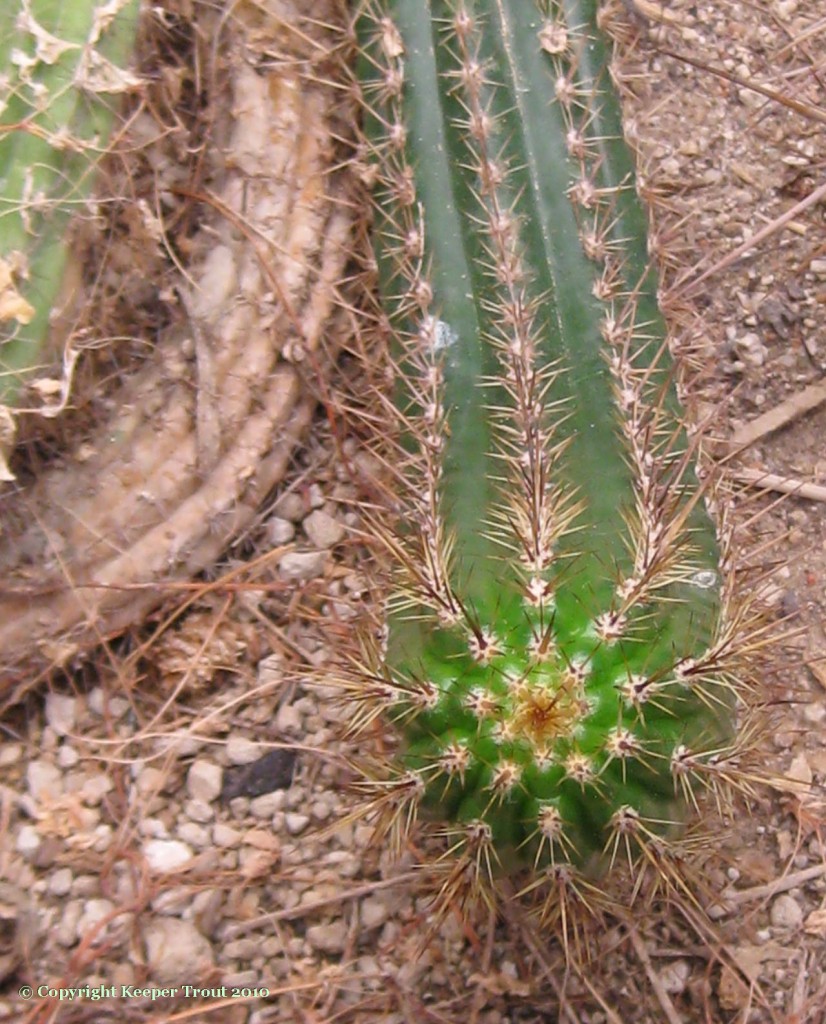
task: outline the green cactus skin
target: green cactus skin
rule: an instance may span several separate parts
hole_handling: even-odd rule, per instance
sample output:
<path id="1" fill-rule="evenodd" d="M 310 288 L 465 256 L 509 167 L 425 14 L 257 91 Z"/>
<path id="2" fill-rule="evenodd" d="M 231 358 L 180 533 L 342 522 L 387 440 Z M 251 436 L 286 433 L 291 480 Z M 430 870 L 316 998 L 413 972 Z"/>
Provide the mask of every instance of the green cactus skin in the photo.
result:
<path id="1" fill-rule="evenodd" d="M 620 863 L 636 868 L 677 850 L 688 819 L 709 792 L 720 805 L 732 787 L 745 788 L 738 775 L 745 734 L 735 726 L 748 704 L 755 621 L 734 601 L 725 530 L 719 544 L 707 509 L 712 493 L 697 481 L 698 435 L 681 424 L 675 378 L 646 245 L 647 233 L 593 0 L 537 3 L 521 0 L 366 0 L 358 22 L 367 179 L 375 185 L 373 235 L 384 329 L 395 357 L 398 448 L 388 459 L 395 524 L 375 527 L 394 566 L 386 650 L 366 649 L 345 683 L 357 734 L 383 713 L 396 723 L 402 741 L 395 761 L 365 768 L 366 806 L 396 845 L 419 812 L 440 820 L 473 879 L 529 868 L 553 885 L 561 870 L 598 878 Z"/>
<path id="2" fill-rule="evenodd" d="M 9 0 L 0 6 L 0 267 L 3 314 L 0 318 L 0 405 L 11 405 L 28 372 L 37 365 L 69 256 L 66 235 L 70 217 L 84 210 L 95 180 L 95 167 L 106 151 L 117 108 L 116 94 L 137 84 L 126 69 L 135 41 L 140 0 L 112 0 L 106 3 L 87 0 Z"/>

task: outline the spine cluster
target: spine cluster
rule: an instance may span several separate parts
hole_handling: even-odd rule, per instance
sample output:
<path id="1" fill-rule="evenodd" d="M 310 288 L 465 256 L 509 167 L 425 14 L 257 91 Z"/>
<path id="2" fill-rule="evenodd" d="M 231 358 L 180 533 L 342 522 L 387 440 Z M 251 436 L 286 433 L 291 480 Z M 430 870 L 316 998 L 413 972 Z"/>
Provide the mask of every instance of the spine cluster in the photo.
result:
<path id="1" fill-rule="evenodd" d="M 726 540 L 718 541 L 708 514 L 711 492 L 696 477 L 697 446 L 681 423 L 674 374 L 646 246 L 646 231 L 593 3 L 367 1 L 360 20 L 366 175 L 374 188 L 373 238 L 382 311 L 378 319 L 393 356 L 395 446 L 385 449 L 390 516 L 375 528 L 393 572 L 386 644 L 365 643 L 344 683 L 357 735 L 381 717 L 395 722 L 401 740 L 395 757 L 363 767 L 364 809 L 398 848 L 417 817 L 440 820 L 448 837 L 446 899 L 472 888 L 492 891 L 498 873 L 528 871 L 524 892 L 545 891 L 547 915 L 563 914 L 561 893 L 584 892 L 594 877 L 631 872 L 638 884 L 649 867 L 668 880 L 689 818 L 708 804 L 723 812 L 733 788 L 749 789 L 742 765 L 752 687 L 751 661 L 762 637 L 759 620 L 735 601 Z"/>

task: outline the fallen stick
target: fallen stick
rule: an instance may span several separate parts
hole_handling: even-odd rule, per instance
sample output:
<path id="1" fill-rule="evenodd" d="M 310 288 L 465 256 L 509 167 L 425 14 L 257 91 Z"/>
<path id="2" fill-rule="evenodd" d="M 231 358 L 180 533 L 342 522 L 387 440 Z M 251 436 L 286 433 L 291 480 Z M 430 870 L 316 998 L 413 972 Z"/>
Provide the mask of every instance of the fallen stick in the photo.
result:
<path id="1" fill-rule="evenodd" d="M 826 486 L 777 475 L 759 470 L 744 468 L 730 471 L 730 476 L 741 483 L 752 484 L 761 488 L 791 495 L 813 501 L 826 502 Z"/>
<path id="2" fill-rule="evenodd" d="M 729 442 L 732 448 L 741 450 L 751 445 L 756 441 L 785 427 L 826 402 L 826 382 L 818 381 L 780 403 L 772 409 L 762 414 L 752 421 L 735 431 Z"/>

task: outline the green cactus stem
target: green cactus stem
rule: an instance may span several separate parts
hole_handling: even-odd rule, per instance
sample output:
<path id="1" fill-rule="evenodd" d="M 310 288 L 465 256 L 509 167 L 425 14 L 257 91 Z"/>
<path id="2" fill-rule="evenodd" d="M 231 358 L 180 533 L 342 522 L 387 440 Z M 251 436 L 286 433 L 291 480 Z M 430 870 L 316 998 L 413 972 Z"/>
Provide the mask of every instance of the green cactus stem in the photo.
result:
<path id="1" fill-rule="evenodd" d="M 356 707 L 354 732 L 386 714 L 402 737 L 396 759 L 365 768 L 366 805 L 395 844 L 418 816 L 440 820 L 471 881 L 528 869 L 554 886 L 561 870 L 595 878 L 660 859 L 709 792 L 720 804 L 735 785 L 745 742 L 736 724 L 748 702 L 754 621 L 732 598 L 731 568 L 707 510 L 712 494 L 697 478 L 698 434 L 683 425 L 667 335 L 659 312 L 642 211 L 593 0 L 536 3 L 522 0 L 368 0 L 361 9 L 359 74 L 364 98 L 366 174 L 374 184 L 373 238 L 381 300 L 379 320 L 393 351 L 398 448 L 386 457 L 395 521 L 376 528 L 394 570 L 386 649 L 368 643 L 344 685 Z"/>
<path id="2" fill-rule="evenodd" d="M 69 257 L 67 230 L 72 215 L 85 212 L 95 180 L 95 170 L 107 148 L 117 109 L 117 94 L 138 84 L 127 68 L 135 40 L 140 0 L 7 0 L 0 11 L 0 279 L 0 405 L 10 406 L 31 370 L 37 366 Z"/>

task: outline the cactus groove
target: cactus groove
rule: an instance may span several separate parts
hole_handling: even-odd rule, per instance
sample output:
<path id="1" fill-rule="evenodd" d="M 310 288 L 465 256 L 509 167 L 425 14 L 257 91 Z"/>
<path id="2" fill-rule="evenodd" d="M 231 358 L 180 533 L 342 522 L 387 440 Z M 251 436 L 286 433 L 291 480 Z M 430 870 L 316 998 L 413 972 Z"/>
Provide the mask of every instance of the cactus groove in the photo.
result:
<path id="1" fill-rule="evenodd" d="M 708 512 L 713 494 L 697 480 L 698 434 L 683 426 L 667 335 L 658 310 L 642 209 L 593 2 L 366 0 L 359 14 L 359 78 L 364 99 L 365 177 L 374 187 L 373 239 L 382 313 L 394 363 L 397 447 L 386 459 L 395 519 L 376 528 L 393 571 L 386 646 L 363 641 L 361 656 L 344 681 L 357 734 L 383 714 L 396 723 L 401 739 L 396 759 L 365 767 L 365 808 L 396 846 L 417 816 L 441 820 L 460 874 L 485 887 L 497 874 L 528 869 L 558 894 L 560 870 L 596 877 L 663 860 L 707 794 L 721 807 L 732 788 L 747 786 L 737 774 L 746 743 L 735 722 L 749 702 L 751 654 L 759 627 L 733 599 L 725 530 L 719 544 Z"/>

